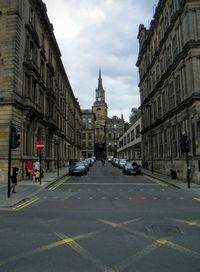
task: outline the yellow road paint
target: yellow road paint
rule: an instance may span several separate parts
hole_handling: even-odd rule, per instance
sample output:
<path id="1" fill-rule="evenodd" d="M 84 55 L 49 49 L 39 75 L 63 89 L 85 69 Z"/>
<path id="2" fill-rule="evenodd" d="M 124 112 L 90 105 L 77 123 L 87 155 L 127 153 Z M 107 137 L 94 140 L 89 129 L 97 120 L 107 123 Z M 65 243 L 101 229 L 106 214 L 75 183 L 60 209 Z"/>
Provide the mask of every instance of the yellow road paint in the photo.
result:
<path id="1" fill-rule="evenodd" d="M 198 220 L 187 220 L 173 219 L 173 220 L 181 223 L 186 224 L 190 226 L 200 226 L 200 224 L 198 224 Z"/>
<path id="2" fill-rule="evenodd" d="M 56 233 L 55 232 L 56 236 L 60 236 L 64 237 L 63 239 L 46 245 L 42 246 L 27 252 L 21 254 L 16 256 L 11 256 L 13 257 L 8 258 L 3 261 L 0 262 L 0 267 L 7 264 L 26 257 L 31 256 L 35 254 L 50 250 L 57 247 L 64 245 L 68 245 L 74 241 L 77 240 L 89 237 L 92 235 L 94 235 L 94 233 L 90 233 L 82 234 L 83 235 L 72 237 L 74 238 L 69 237 Z"/>
<path id="3" fill-rule="evenodd" d="M 153 243 L 149 245 L 145 248 L 135 254 L 131 256 L 130 256 L 123 261 L 119 264 L 114 267 L 114 271 L 122 272 L 123 271 L 128 267 L 134 263 L 134 262 L 139 260 L 146 256 L 147 255 L 154 251 L 162 245 L 156 241 L 153 242 Z"/>
<path id="4" fill-rule="evenodd" d="M 156 242 L 159 244 L 167 246 L 187 255 L 197 259 L 200 259 L 200 253 L 194 251 L 179 245 L 167 240 L 161 239 L 157 240 Z"/>
<path id="5" fill-rule="evenodd" d="M 138 221 L 142 219 L 141 218 L 137 218 L 135 219 L 131 219 L 133 220 L 126 221 L 119 223 L 115 223 L 111 221 L 108 220 L 98 219 L 98 221 L 102 222 L 111 226 L 114 228 L 119 228 L 124 226 Z"/>
<path id="6" fill-rule="evenodd" d="M 73 240 L 72 238 L 71 240 L 68 244 L 73 250 L 81 256 L 81 257 L 89 262 L 97 268 L 102 272 L 116 272 L 116 271 L 109 267 L 107 267 L 101 264 L 100 260 L 93 256 L 92 255 L 89 251 L 84 248 L 77 243 L 75 237 Z M 83 238 L 90 237 L 98 233 L 96 232 L 92 232 L 87 234 L 78 236 L 76 237 L 80 239 L 80 237 Z M 71 239 L 62 234 L 58 233 L 57 235 L 61 238 L 61 237 L 65 237 L 65 239 Z"/>
<path id="7" fill-rule="evenodd" d="M 17 205 L 14 207 L 13 206 L 13 210 L 17 211 L 22 209 L 30 205 L 35 202 L 40 198 L 36 197 L 34 198 L 32 198 L 22 203 Z"/>
<path id="8" fill-rule="evenodd" d="M 168 185 L 161 181 L 155 178 L 148 176 L 144 175 L 144 177 L 151 181 L 152 181 L 157 184 L 162 186 L 167 187 Z"/>
<path id="9" fill-rule="evenodd" d="M 19 203 L 12 207 L 1 207 L 0 210 L 7 211 L 18 211 L 24 208 L 25 208 L 35 202 L 40 198 L 37 197 L 33 197 L 35 198 L 30 198 L 24 201 Z"/>
<path id="10" fill-rule="evenodd" d="M 69 180 L 71 178 L 69 177 L 65 177 L 63 178 L 60 180 L 59 180 L 52 185 L 52 186 L 47 189 L 52 191 L 56 189 L 65 182 Z"/>

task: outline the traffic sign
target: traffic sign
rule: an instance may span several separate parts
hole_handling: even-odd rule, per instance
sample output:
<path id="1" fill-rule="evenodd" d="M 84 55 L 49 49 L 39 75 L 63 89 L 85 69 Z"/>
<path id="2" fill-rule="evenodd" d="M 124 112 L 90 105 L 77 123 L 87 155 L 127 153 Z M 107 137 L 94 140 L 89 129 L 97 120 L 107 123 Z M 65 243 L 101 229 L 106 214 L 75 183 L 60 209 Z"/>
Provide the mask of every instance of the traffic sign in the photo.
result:
<path id="1" fill-rule="evenodd" d="M 36 146 L 36 150 L 39 151 L 43 151 L 45 147 L 44 141 L 37 141 Z"/>

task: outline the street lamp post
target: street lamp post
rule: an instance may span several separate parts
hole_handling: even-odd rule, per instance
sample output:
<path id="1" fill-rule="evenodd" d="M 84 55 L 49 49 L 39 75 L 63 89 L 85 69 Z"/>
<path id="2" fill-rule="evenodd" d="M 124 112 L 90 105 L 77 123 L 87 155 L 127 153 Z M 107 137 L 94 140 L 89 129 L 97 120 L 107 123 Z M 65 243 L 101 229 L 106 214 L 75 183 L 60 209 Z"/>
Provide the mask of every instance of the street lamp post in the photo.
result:
<path id="1" fill-rule="evenodd" d="M 57 176 L 59 176 L 59 149 L 60 141 L 57 137 L 54 141 L 54 143 L 56 146 L 57 160 Z"/>
<path id="2" fill-rule="evenodd" d="M 190 170 L 189 159 L 190 143 L 189 137 L 184 130 L 181 135 L 181 149 L 182 153 L 185 153 L 186 154 L 186 158 L 187 172 L 187 178 L 188 188 L 190 188 Z"/>

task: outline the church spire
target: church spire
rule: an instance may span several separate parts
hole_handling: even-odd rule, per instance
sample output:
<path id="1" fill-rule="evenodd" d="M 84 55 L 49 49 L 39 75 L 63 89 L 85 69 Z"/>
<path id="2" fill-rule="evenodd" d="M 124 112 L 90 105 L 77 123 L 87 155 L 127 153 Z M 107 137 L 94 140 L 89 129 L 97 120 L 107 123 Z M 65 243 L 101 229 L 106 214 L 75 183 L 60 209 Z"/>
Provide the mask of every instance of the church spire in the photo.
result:
<path id="1" fill-rule="evenodd" d="M 99 73 L 98 84 L 98 89 L 103 89 L 102 82 L 101 73 L 101 69 L 99 69 Z"/>

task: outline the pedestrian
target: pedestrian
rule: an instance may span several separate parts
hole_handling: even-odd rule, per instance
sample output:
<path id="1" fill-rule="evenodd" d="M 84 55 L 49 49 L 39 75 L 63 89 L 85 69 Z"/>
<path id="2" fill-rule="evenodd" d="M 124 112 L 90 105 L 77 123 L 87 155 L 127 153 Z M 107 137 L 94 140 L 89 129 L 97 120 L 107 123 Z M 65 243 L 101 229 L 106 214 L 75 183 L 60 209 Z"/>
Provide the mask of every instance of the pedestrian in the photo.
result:
<path id="1" fill-rule="evenodd" d="M 40 176 L 40 172 L 41 171 L 37 170 L 35 172 L 35 180 L 36 182 L 39 181 Z"/>
<path id="2" fill-rule="evenodd" d="M 32 177 L 32 179 L 35 183 L 36 179 L 36 170 L 32 169 L 31 175 Z"/>
<path id="3" fill-rule="evenodd" d="M 105 160 L 106 159 L 102 158 L 102 163 L 103 167 L 105 164 Z"/>
<path id="4" fill-rule="evenodd" d="M 19 171 L 19 167 L 18 169 L 14 164 L 11 168 L 11 173 L 10 174 L 12 182 L 12 193 L 16 193 L 15 188 L 17 184 L 17 176 Z"/>
<path id="5" fill-rule="evenodd" d="M 27 161 L 25 165 L 26 172 L 26 176 L 28 177 L 29 180 L 31 178 L 31 174 L 33 167 L 32 161 Z"/>
<path id="6" fill-rule="evenodd" d="M 34 164 L 34 170 L 36 170 L 40 171 L 40 163 L 38 159 Z"/>

